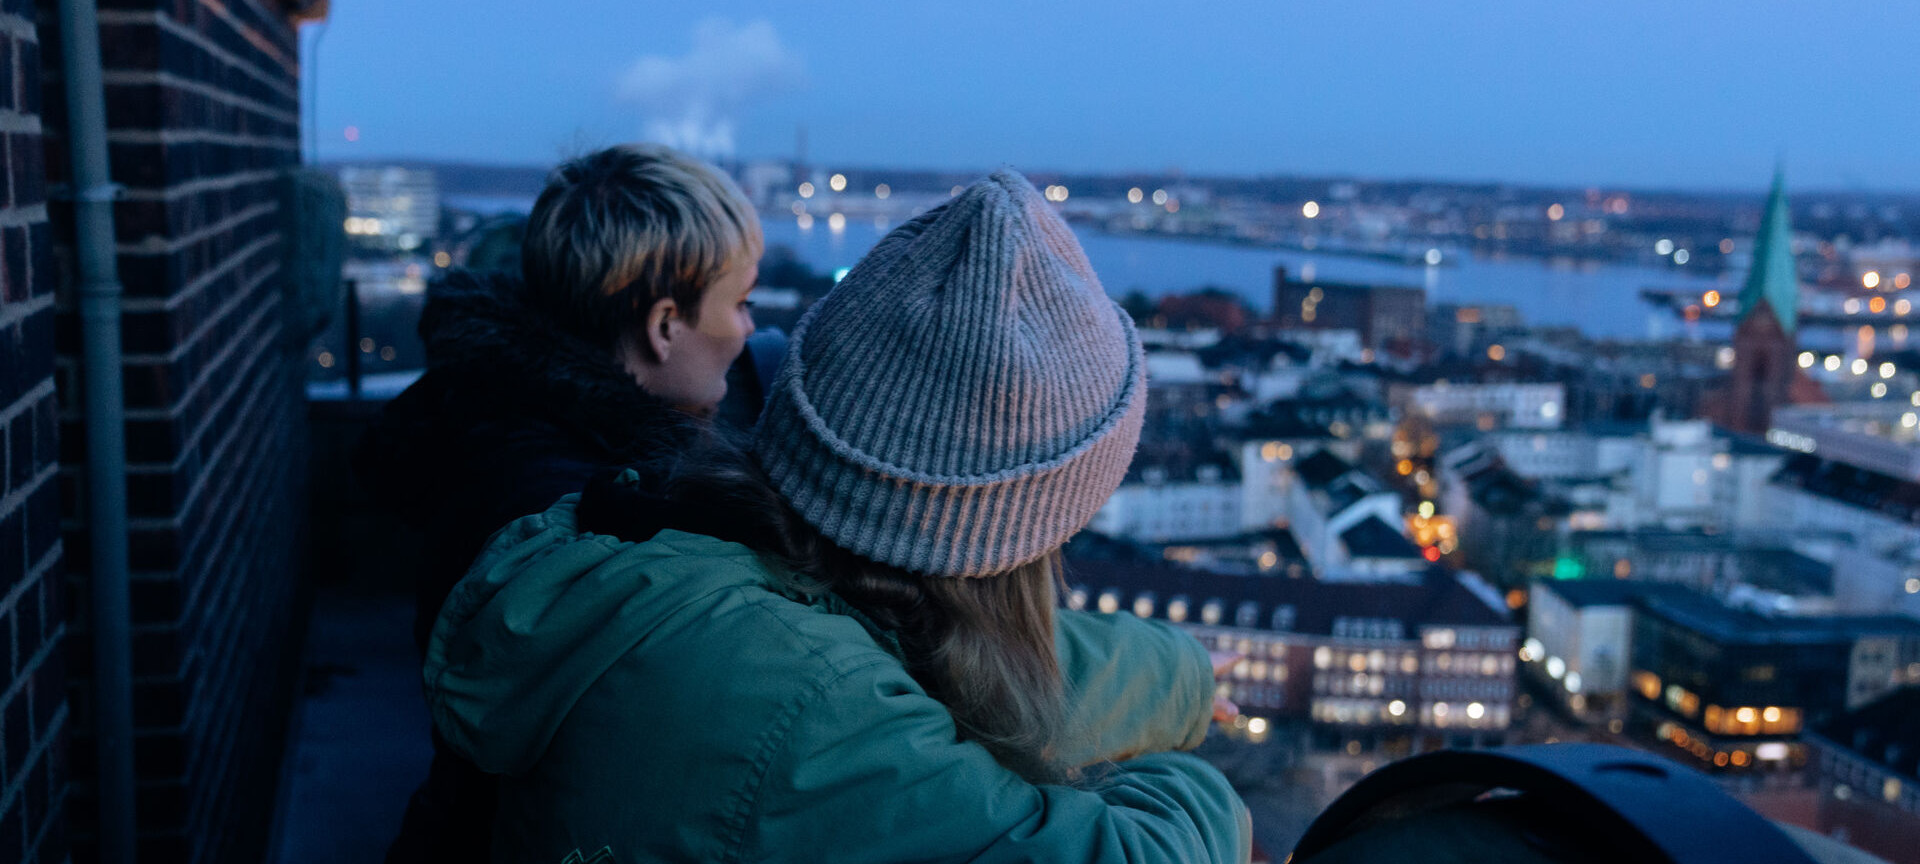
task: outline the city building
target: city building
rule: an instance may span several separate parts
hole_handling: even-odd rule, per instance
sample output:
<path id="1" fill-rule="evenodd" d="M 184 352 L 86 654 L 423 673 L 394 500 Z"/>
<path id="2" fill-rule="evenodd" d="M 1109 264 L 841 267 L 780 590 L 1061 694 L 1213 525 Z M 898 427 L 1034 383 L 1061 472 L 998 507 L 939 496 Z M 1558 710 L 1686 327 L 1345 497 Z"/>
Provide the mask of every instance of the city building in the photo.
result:
<path id="1" fill-rule="evenodd" d="M 1240 509 L 1243 529 L 1251 530 L 1287 524 L 1295 476 L 1294 463 L 1324 450 L 1351 464 L 1359 459 L 1364 441 L 1383 437 L 1389 432 L 1389 415 L 1384 405 L 1343 392 L 1331 395 L 1273 400 L 1246 414 L 1238 424 L 1224 431 L 1228 442 L 1236 444 L 1243 496 Z"/>
<path id="2" fill-rule="evenodd" d="M 1531 586 L 1527 607 L 1526 638 L 1518 654 L 1528 672 L 1546 693 L 1577 719 L 1586 722 L 1624 721 L 1630 711 L 1628 674 L 1632 655 L 1635 607 L 1639 598 L 1687 591 L 1679 585 L 1607 578 L 1535 581 Z"/>
<path id="3" fill-rule="evenodd" d="M 1530 383 L 1510 382 L 1455 382 L 1443 380 L 1428 384 L 1396 383 L 1389 388 L 1389 403 L 1405 416 L 1419 416 L 1438 427 L 1463 426 L 1488 431 L 1499 429 L 1551 430 L 1560 428 L 1565 418 L 1566 385 L 1555 382 Z"/>
<path id="4" fill-rule="evenodd" d="M 1436 304 L 1428 311 L 1428 339 L 1441 353 L 1461 358 L 1476 358 L 1488 355 L 1489 349 L 1501 339 L 1522 329 L 1522 323 L 1517 307 L 1501 304 L 1470 305 Z"/>
<path id="5" fill-rule="evenodd" d="M 1530 578 L 1551 575 L 1561 544 L 1561 536 L 1575 510 L 1569 503 L 1543 490 L 1540 484 L 1522 477 L 1506 466 L 1497 449 L 1487 443 L 1477 441 L 1446 451 L 1437 462 L 1440 510 L 1452 519 L 1459 545 L 1459 560 L 1509 592 L 1523 587 Z"/>
<path id="6" fill-rule="evenodd" d="M 360 247 L 385 251 L 412 252 L 437 237 L 441 213 L 437 177 L 431 169 L 388 165 L 349 165 L 338 168 L 337 175 L 347 196 L 348 212 L 345 227 L 348 237 Z"/>
<path id="7" fill-rule="evenodd" d="M 1296 480 L 1289 485 L 1287 519 L 1300 548 L 1321 579 L 1331 581 L 1416 578 L 1428 565 L 1419 548 L 1404 536 L 1405 523 L 1400 496 L 1332 452 L 1320 449 L 1291 465 Z"/>
<path id="8" fill-rule="evenodd" d="M 1817 386 L 1798 369 L 1796 342 L 1800 294 L 1798 273 L 1791 247 L 1791 227 L 1782 174 L 1776 173 L 1746 281 L 1738 299 L 1739 317 L 1732 344 L 1733 364 L 1720 402 L 1710 408 L 1720 425 L 1755 436 L 1770 430 L 1773 411 L 1794 401 L 1818 398 Z"/>
<path id="9" fill-rule="evenodd" d="M 1160 564 L 1070 561 L 1068 606 L 1170 621 L 1185 627 L 1210 648 L 1244 655 L 1223 680 L 1219 692 L 1239 704 L 1256 739 L 1264 738 L 1277 720 L 1303 724 L 1321 744 L 1405 753 L 1445 747 L 1500 744 L 1513 720 L 1514 679 L 1519 630 L 1496 595 L 1474 576 L 1434 568 L 1411 583 L 1332 583 L 1319 580 L 1234 576 Z"/>
<path id="10" fill-rule="evenodd" d="M 1892 861 L 1910 860 L 1920 845 L 1920 688 L 1908 686 L 1817 726 L 1805 737 L 1813 754 L 1814 780 L 1818 792 L 1817 831 Z M 1920 680 L 1920 668 L 1908 670 L 1908 681 Z"/>
<path id="11" fill-rule="evenodd" d="M 1632 725 L 1636 732 L 1692 754 L 1704 770 L 1796 771 L 1809 765 L 1809 753 L 1800 733 L 1847 710 L 1867 704 L 1907 682 L 1907 670 L 1920 661 L 1920 621 L 1899 615 L 1770 617 L 1732 608 L 1704 594 L 1690 592 L 1638 597 L 1632 643 Z"/>
<path id="12" fill-rule="evenodd" d="M 1088 528 L 1108 536 L 1148 543 L 1217 540 L 1238 536 L 1245 530 L 1240 512 L 1244 494 L 1237 464 L 1223 454 L 1190 455 L 1147 449 L 1137 455 L 1126 478 L 1095 515 Z"/>
<path id="13" fill-rule="evenodd" d="M 1317 331 L 1352 331 L 1358 334 L 1363 347 L 1368 350 L 1400 356 L 1412 356 L 1424 341 L 1426 325 L 1425 291 L 1410 287 L 1335 283 L 1311 279 L 1294 282 L 1284 266 L 1275 267 L 1273 276 L 1274 320 L 1281 328 Z"/>
<path id="14" fill-rule="evenodd" d="M 1832 405 L 1787 407 L 1775 410 L 1766 440 L 1787 450 L 1811 454 L 1903 480 L 1920 482 L 1920 407 L 1913 406 L 1911 398 L 1897 401 L 1852 402 Z"/>
<path id="15" fill-rule="evenodd" d="M 1774 521 L 1800 551 L 1833 566 L 1835 607 L 1844 612 L 1896 612 L 1920 618 L 1920 483 L 1810 454 L 1794 454 L 1775 475 L 1765 492 Z"/>

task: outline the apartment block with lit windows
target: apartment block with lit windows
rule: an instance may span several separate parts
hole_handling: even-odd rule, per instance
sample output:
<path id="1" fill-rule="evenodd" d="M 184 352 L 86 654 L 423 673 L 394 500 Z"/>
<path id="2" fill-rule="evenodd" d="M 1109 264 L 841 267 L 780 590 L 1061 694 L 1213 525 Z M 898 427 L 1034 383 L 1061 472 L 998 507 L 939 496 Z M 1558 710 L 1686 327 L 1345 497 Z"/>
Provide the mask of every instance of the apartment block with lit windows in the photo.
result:
<path id="1" fill-rule="evenodd" d="M 1899 615 L 1767 617 L 1730 607 L 1709 596 L 1691 591 L 1640 598 L 1636 604 L 1629 687 L 1633 704 L 1633 730 L 1671 747 L 1691 753 L 1702 768 L 1735 771 L 1797 771 L 1807 766 L 1808 754 L 1802 731 L 1914 681 L 1920 672 L 1920 621 Z"/>
<path id="2" fill-rule="evenodd" d="M 1244 654 L 1221 685 L 1221 694 L 1241 705 L 1247 734 L 1259 741 L 1285 724 L 1322 745 L 1377 749 L 1396 755 L 1448 746 L 1501 744 L 1513 717 L 1515 663 L 1519 632 L 1500 596 L 1476 577 L 1434 566 L 1417 582 L 1326 582 L 1311 578 L 1231 575 L 1154 563 L 1070 560 L 1068 606 L 1170 621 L 1185 627 L 1211 649 Z"/>

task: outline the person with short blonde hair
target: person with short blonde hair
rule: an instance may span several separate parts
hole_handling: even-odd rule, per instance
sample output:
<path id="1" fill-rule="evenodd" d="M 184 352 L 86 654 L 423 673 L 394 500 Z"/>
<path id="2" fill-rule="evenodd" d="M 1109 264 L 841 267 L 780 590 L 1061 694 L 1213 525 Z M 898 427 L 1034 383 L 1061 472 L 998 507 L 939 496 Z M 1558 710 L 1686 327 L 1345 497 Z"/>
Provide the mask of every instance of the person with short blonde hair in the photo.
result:
<path id="1" fill-rule="evenodd" d="M 674 356 L 676 325 L 698 331 L 702 324 L 724 326 L 750 291 L 764 245 L 757 214 L 736 185 L 716 169 L 659 144 L 631 144 L 608 148 L 558 166 L 532 209 L 523 246 L 522 266 L 529 304 L 565 329 L 595 345 L 613 351 L 648 392 L 681 406 L 716 404 L 724 393 L 724 380 L 707 374 L 711 368 L 677 369 Z M 707 294 L 718 293 L 724 308 L 709 309 Z M 724 359 L 728 363 L 740 350 L 736 343 Z M 751 329 L 750 321 L 738 332 L 742 339 Z"/>
<path id="2" fill-rule="evenodd" d="M 664 146 L 640 144 L 608 147 L 556 167 L 532 210 L 521 247 L 521 273 L 450 270 L 431 287 L 419 328 L 428 353 L 428 371 L 393 402 L 361 447 L 357 465 L 375 500 L 422 534 L 427 566 L 416 578 L 415 639 L 424 652 L 432 618 L 491 533 L 519 517 L 541 511 L 611 467 L 681 449 L 707 434 L 707 422 L 727 392 L 727 374 L 754 327 L 747 300 L 757 278 L 763 239 L 755 212 L 737 187 L 721 172 Z M 496 781 L 436 742 L 436 757 L 427 782 L 414 797 L 388 864 L 432 860 L 487 861 Z"/>

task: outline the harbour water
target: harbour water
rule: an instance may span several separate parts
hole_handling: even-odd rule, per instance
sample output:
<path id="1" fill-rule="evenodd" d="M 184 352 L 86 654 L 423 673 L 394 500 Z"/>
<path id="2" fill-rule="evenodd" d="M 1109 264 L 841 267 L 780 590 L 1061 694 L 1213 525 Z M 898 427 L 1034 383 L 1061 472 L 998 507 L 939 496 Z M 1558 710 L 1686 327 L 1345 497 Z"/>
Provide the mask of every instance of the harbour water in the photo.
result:
<path id="1" fill-rule="evenodd" d="M 1688 274 L 1683 268 L 1661 269 L 1613 264 L 1525 259 L 1481 260 L 1461 251 L 1448 256 L 1440 267 L 1409 266 L 1361 258 L 1234 245 L 1202 240 L 1106 234 L 1076 225 L 1078 236 L 1106 290 L 1117 297 L 1135 289 L 1154 297 L 1213 285 L 1242 297 L 1255 312 L 1270 312 L 1274 267 L 1285 266 L 1294 278 L 1418 287 L 1426 290 L 1429 303 L 1508 304 L 1517 308 L 1525 324 L 1576 327 L 1591 337 L 1615 339 L 1665 338 L 1680 335 L 1681 322 L 1641 300 L 1639 290 L 1652 286 L 1680 289 L 1738 291 L 1737 275 Z M 817 271 L 850 267 L 892 226 L 850 219 L 842 231 L 831 231 L 822 219 L 802 230 L 793 219 L 769 214 L 763 223 L 768 245 L 785 245 Z"/>

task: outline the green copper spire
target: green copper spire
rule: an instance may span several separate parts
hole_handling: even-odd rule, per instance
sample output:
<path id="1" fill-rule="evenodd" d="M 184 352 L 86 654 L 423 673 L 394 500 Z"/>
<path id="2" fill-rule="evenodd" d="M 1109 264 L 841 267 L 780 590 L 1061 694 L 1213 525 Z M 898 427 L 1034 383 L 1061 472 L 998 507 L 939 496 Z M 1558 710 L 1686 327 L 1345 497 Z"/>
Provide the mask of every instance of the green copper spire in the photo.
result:
<path id="1" fill-rule="evenodd" d="M 1739 298 L 1742 321 L 1757 309 L 1761 300 L 1765 300 L 1777 317 L 1785 333 L 1792 335 L 1796 330 L 1799 280 L 1791 248 L 1789 212 L 1785 196 L 1783 171 L 1776 170 L 1761 226 L 1756 238 L 1751 267 Z"/>

